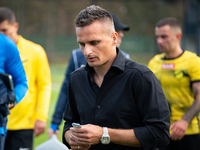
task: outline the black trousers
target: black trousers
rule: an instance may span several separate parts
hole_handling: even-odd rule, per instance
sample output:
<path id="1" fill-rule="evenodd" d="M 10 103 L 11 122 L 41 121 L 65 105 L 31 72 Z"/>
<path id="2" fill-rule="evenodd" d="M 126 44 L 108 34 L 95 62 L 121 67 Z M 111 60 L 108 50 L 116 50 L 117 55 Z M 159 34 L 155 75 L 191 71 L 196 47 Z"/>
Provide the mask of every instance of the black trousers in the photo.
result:
<path id="1" fill-rule="evenodd" d="M 0 150 L 4 150 L 5 137 L 4 135 L 0 134 Z"/>
<path id="2" fill-rule="evenodd" d="M 31 129 L 27 129 L 29 130 L 9 130 L 8 129 L 5 143 L 5 147 L 4 150 L 19 150 L 21 148 L 29 148 L 29 150 L 32 150 L 33 148 L 33 130 Z"/>
<path id="3" fill-rule="evenodd" d="M 183 139 L 175 141 L 171 140 L 170 141 L 169 145 L 168 146 L 161 149 L 159 150 L 200 150 L 200 135 L 198 134 L 194 134 L 196 135 L 185 135 L 183 138 Z"/>

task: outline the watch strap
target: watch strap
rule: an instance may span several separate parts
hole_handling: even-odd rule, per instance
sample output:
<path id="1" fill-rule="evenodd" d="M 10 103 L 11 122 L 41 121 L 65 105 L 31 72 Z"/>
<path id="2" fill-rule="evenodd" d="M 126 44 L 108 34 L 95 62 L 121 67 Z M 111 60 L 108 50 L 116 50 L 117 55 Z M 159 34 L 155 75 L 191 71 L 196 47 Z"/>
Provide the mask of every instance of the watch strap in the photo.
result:
<path id="1" fill-rule="evenodd" d="M 103 127 L 103 134 L 108 134 L 108 128 L 107 127 Z"/>

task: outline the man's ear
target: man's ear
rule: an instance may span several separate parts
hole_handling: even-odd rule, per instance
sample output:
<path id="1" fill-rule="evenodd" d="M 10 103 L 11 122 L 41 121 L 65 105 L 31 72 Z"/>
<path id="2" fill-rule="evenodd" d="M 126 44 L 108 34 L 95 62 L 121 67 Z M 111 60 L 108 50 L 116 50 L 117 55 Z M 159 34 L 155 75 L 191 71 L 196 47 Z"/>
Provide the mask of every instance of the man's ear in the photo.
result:
<path id="1" fill-rule="evenodd" d="M 181 40 L 182 36 L 182 34 L 181 33 L 177 33 L 176 36 L 178 40 Z"/>
<path id="2" fill-rule="evenodd" d="M 14 27 L 16 31 L 17 32 L 18 32 L 19 26 L 20 25 L 16 22 L 14 23 Z"/>
<path id="3" fill-rule="evenodd" d="M 116 45 L 117 44 L 117 40 L 118 34 L 117 32 L 113 32 L 112 36 L 113 40 L 113 44 Z"/>

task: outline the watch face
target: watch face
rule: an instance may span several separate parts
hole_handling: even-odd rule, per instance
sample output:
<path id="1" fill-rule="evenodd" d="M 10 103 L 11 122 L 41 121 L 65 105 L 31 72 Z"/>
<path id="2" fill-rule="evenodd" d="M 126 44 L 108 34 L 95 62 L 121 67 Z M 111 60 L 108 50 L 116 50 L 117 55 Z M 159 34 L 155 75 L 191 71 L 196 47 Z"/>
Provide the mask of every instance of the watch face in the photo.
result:
<path id="1" fill-rule="evenodd" d="M 101 139 L 101 143 L 104 144 L 109 144 L 110 142 L 110 137 L 102 137 Z"/>

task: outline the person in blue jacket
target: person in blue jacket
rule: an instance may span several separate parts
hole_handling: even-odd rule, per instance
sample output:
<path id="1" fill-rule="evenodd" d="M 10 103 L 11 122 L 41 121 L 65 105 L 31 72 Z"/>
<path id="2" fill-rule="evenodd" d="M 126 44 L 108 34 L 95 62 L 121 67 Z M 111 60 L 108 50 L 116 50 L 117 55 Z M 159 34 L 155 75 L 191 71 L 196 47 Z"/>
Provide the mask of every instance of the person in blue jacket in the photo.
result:
<path id="1" fill-rule="evenodd" d="M 65 74 L 65 78 L 62 85 L 58 100 L 56 106 L 55 111 L 53 115 L 52 122 L 48 131 L 48 134 L 49 138 L 51 137 L 54 132 L 57 136 L 58 138 L 59 130 L 59 126 L 62 121 L 64 110 L 65 112 L 65 108 L 68 101 L 68 81 L 69 77 L 72 72 L 80 67 L 84 66 L 88 63 L 87 62 L 80 48 L 72 51 L 72 55 L 71 56 L 68 64 L 69 64 Z M 118 34 L 117 45 L 117 47 L 120 47 L 120 45 L 124 36 L 123 32 L 121 31 L 127 31 L 130 29 L 129 26 L 126 25 L 120 22 L 119 18 L 116 15 L 112 14 L 111 14 L 113 18 L 114 24 L 115 29 Z M 125 53 L 126 52 L 121 51 L 124 56 L 129 59 L 131 59 L 130 58 L 129 54 Z"/>
<path id="2" fill-rule="evenodd" d="M 6 36 L 0 33 L 0 72 L 10 74 L 12 77 L 14 85 L 14 91 L 16 102 L 17 103 L 19 103 L 23 98 L 26 94 L 28 89 L 27 79 L 25 73 L 20 57 L 19 52 L 16 45 L 13 40 Z M 9 109 L 7 108 L 12 108 L 14 104 L 9 104 L 10 95 L 11 96 L 12 96 L 10 92 L 7 88 L 2 78 L 0 76 L 0 150 L 3 150 L 5 141 L 6 133 L 7 116 L 9 113 Z"/>

